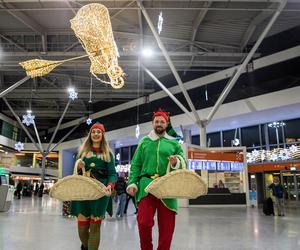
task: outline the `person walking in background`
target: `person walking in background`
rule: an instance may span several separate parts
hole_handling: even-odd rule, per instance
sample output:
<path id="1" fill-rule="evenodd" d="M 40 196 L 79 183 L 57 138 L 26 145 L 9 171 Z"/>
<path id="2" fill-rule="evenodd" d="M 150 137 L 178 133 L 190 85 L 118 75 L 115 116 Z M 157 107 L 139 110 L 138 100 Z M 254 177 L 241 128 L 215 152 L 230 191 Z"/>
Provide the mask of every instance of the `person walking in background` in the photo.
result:
<path id="1" fill-rule="evenodd" d="M 127 194 L 126 202 L 124 210 L 124 214 L 127 214 L 127 211 L 130 200 L 132 200 L 133 204 L 135 208 L 135 213 L 133 214 L 137 214 L 138 212 L 138 210 L 136 204 L 135 197 L 133 196 L 131 196 Z"/>
<path id="2" fill-rule="evenodd" d="M 277 215 L 280 216 L 284 216 L 284 188 L 280 182 L 278 175 L 273 177 L 273 182 L 269 187 L 272 191 L 273 196 L 275 200 L 275 204 L 277 209 Z"/>
<path id="3" fill-rule="evenodd" d="M 126 201 L 126 195 L 127 197 L 126 191 L 126 187 L 127 187 L 125 179 L 125 175 L 122 171 L 119 175 L 118 179 L 116 183 L 116 187 L 115 187 L 118 197 L 118 206 L 116 216 L 118 218 L 122 218 L 124 213 L 124 209 Z"/>
<path id="4" fill-rule="evenodd" d="M 42 197 L 43 196 L 44 186 L 43 182 L 42 182 L 39 188 L 38 195 L 40 197 Z"/>
<path id="5" fill-rule="evenodd" d="M 20 199 L 22 190 L 23 188 L 22 182 L 20 181 L 19 181 L 16 188 L 16 194 L 18 199 Z"/>

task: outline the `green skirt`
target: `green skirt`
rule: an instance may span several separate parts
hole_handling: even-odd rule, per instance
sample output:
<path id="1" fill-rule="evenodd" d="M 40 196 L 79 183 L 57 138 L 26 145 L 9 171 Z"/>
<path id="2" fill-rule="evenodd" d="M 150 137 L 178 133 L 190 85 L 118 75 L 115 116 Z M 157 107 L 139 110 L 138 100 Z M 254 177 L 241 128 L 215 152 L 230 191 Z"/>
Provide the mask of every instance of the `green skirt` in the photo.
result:
<path id="1" fill-rule="evenodd" d="M 112 201 L 111 197 L 106 197 L 106 196 L 97 200 L 77 201 L 72 201 L 71 204 L 71 215 L 78 217 L 79 213 L 86 217 L 90 217 L 91 216 L 96 217 L 100 217 L 104 218 L 105 216 L 106 211 L 108 212 L 111 217 L 113 213 L 112 208 Z"/>
<path id="2" fill-rule="evenodd" d="M 91 216 L 96 217 L 100 217 L 104 218 L 105 216 L 106 210 L 111 217 L 113 214 L 112 205 L 112 201 L 111 197 L 110 197 L 105 196 L 97 200 L 76 201 L 72 201 L 71 204 L 71 215 L 78 217 L 79 213 L 86 217 L 90 217 Z M 106 186 L 108 184 L 108 180 L 106 179 L 97 179 L 101 182 Z"/>

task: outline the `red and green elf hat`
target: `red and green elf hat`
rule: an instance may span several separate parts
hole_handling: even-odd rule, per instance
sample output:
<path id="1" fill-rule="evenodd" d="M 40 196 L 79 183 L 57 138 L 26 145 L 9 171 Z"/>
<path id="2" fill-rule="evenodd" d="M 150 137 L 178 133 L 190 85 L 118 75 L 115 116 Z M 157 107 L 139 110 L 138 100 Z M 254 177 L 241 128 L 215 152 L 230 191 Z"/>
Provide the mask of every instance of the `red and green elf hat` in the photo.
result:
<path id="1" fill-rule="evenodd" d="M 153 112 L 152 120 L 154 120 L 155 117 L 160 116 L 164 117 L 167 122 L 169 123 L 170 120 L 169 113 L 164 111 L 160 108 L 155 112 Z"/>
<path id="2" fill-rule="evenodd" d="M 105 134 L 105 128 L 103 124 L 99 123 L 95 123 L 90 129 L 90 133 L 93 129 L 97 129 L 96 128 L 101 130 L 103 134 L 104 132 Z"/>

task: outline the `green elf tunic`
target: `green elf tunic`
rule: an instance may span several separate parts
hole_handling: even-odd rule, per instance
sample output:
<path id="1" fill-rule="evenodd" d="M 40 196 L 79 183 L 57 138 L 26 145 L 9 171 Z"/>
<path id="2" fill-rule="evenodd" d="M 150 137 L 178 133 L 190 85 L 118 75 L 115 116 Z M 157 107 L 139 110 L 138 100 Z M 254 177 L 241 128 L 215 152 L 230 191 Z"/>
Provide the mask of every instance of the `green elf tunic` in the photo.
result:
<path id="1" fill-rule="evenodd" d="M 131 163 L 130 175 L 127 189 L 134 186 L 137 190 L 136 197 L 137 204 L 145 197 L 149 194 L 144 190 L 153 180 L 150 176 L 163 176 L 166 174 L 167 166 L 169 161 L 168 158 L 172 155 L 179 155 L 186 159 L 180 144 L 179 144 L 175 138 L 171 137 L 166 133 L 164 137 L 160 137 L 152 130 L 147 137 L 146 135 L 141 141 L 138 146 Z M 177 199 L 162 199 L 162 201 L 167 208 L 177 213 L 178 208 Z M 171 167 L 171 171 L 177 169 L 181 168 L 181 163 L 177 157 L 177 163 L 175 167 Z"/>
<path id="2" fill-rule="evenodd" d="M 110 152 L 110 162 L 106 162 L 101 159 L 101 154 L 98 154 L 94 151 L 89 151 L 86 155 L 82 160 L 84 161 L 85 167 L 86 172 L 91 170 L 91 175 L 95 176 L 96 179 L 101 182 L 106 186 L 110 183 L 113 184 L 116 182 L 116 174 L 114 158 Z M 71 214 L 77 217 L 80 213 L 81 214 L 86 217 L 94 216 L 95 217 L 100 217 L 104 218 L 106 211 L 112 216 L 112 202 L 111 197 L 105 196 L 97 200 L 77 201 L 72 201 L 71 210 Z M 78 160 L 75 165 L 75 168 L 77 168 Z"/>

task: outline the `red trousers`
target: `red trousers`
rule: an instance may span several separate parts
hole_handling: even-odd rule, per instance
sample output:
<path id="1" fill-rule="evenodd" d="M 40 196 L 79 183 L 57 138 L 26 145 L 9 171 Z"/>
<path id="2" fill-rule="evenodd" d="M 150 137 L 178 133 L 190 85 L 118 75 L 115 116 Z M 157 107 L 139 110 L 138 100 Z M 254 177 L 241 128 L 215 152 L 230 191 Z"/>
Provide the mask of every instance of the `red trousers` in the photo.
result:
<path id="1" fill-rule="evenodd" d="M 138 213 L 137 219 L 140 239 L 141 250 L 153 250 L 152 237 L 152 228 L 154 224 L 154 216 L 157 209 L 157 216 L 159 233 L 159 237 L 158 250 L 169 250 L 170 248 L 175 226 L 175 213 L 167 208 L 162 201 L 150 194 L 139 202 Z"/>

